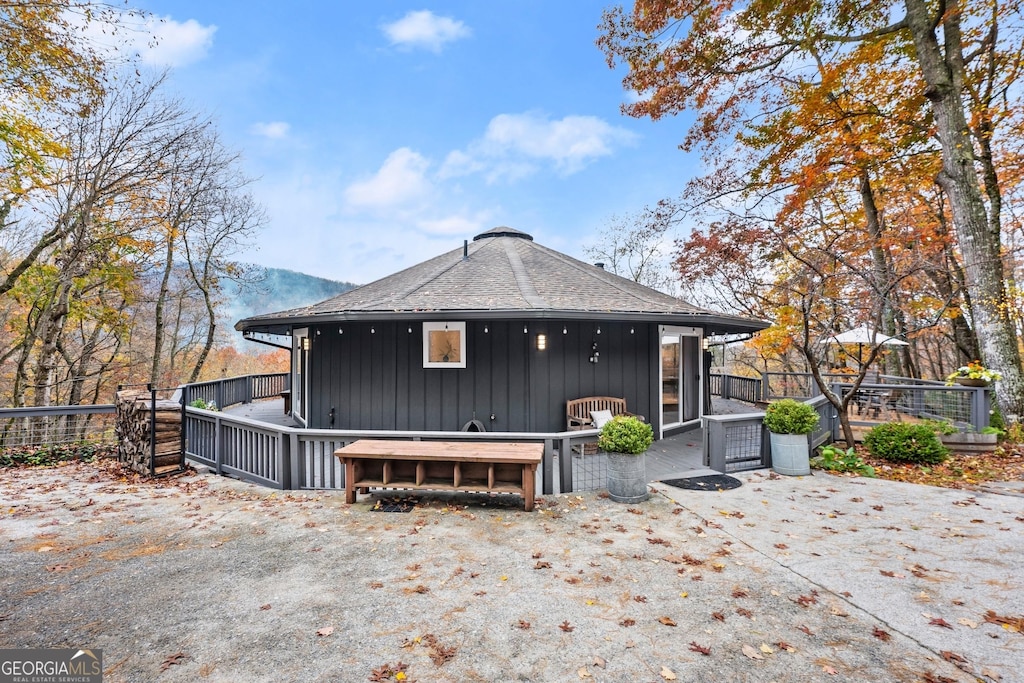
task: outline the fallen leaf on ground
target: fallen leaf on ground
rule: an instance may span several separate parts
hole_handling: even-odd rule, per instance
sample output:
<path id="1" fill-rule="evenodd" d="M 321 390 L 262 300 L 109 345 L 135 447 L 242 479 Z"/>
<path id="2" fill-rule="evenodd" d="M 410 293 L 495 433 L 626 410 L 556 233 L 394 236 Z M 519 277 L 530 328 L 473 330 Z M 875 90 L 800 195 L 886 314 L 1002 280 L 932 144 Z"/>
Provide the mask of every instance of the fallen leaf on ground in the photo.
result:
<path id="1" fill-rule="evenodd" d="M 956 621 L 962 625 L 967 626 L 972 629 L 976 629 L 978 627 L 978 623 L 967 618 L 961 618 Z"/>
<path id="2" fill-rule="evenodd" d="M 745 644 L 742 647 L 742 653 L 747 657 L 751 659 L 763 660 L 764 658 L 756 649 L 749 645 Z"/>
<path id="3" fill-rule="evenodd" d="M 891 634 L 880 628 L 876 626 L 874 627 L 872 635 L 880 640 L 885 641 L 889 641 L 891 638 Z"/>
<path id="4" fill-rule="evenodd" d="M 953 628 L 950 624 L 940 617 L 935 617 L 930 620 L 929 625 L 937 626 L 949 629 Z"/>
<path id="5" fill-rule="evenodd" d="M 668 667 L 662 666 L 660 674 L 664 680 L 677 680 L 676 674 L 670 669 Z"/>
<path id="6" fill-rule="evenodd" d="M 1011 617 L 999 615 L 992 610 L 988 610 L 984 617 L 985 622 L 999 624 L 1005 629 L 1014 632 L 1019 632 L 1024 631 L 1024 616 L 1020 617 Z"/>
<path id="7" fill-rule="evenodd" d="M 319 636 L 327 636 L 331 635 L 334 631 L 334 627 L 325 627 L 320 629 L 315 633 Z"/>
<path id="8" fill-rule="evenodd" d="M 565 632 L 570 632 L 574 631 L 575 627 L 571 625 L 569 621 L 565 620 L 562 624 L 559 625 L 559 628 Z"/>
<path id="9" fill-rule="evenodd" d="M 170 655 L 164 660 L 160 667 L 160 671 L 165 671 L 171 666 L 181 664 L 181 660 L 185 659 L 188 656 L 182 652 L 178 652 L 178 653 Z"/>
<path id="10" fill-rule="evenodd" d="M 585 668 L 587 667 L 581 667 L 577 672 L 579 679 L 588 679 L 593 678 L 592 674 Z"/>
<path id="11" fill-rule="evenodd" d="M 663 616 L 658 619 L 658 622 L 664 625 L 674 627 L 678 625 L 674 620 L 667 616 Z"/>
<path id="12" fill-rule="evenodd" d="M 593 666 L 603 669 L 606 667 L 606 660 L 599 656 L 594 656 Z"/>
<path id="13" fill-rule="evenodd" d="M 711 648 L 709 646 L 705 646 L 699 645 L 696 641 L 692 641 L 689 645 L 689 651 L 697 652 L 703 655 L 708 656 L 710 655 Z"/>

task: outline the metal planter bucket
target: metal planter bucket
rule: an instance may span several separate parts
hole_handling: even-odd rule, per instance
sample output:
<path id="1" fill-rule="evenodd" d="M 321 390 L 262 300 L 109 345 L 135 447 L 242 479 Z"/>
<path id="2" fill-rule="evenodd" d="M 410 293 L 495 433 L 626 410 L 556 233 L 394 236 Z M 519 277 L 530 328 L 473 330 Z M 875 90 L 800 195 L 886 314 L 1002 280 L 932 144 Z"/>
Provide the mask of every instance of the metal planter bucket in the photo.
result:
<path id="1" fill-rule="evenodd" d="M 772 468 L 776 473 L 792 476 L 810 475 L 809 457 L 810 453 L 809 438 L 806 434 L 802 435 L 770 433 Z"/>
<path id="2" fill-rule="evenodd" d="M 621 503 L 637 503 L 647 500 L 649 496 L 645 468 L 645 454 L 638 455 L 607 452 L 608 489 L 610 500 Z"/>

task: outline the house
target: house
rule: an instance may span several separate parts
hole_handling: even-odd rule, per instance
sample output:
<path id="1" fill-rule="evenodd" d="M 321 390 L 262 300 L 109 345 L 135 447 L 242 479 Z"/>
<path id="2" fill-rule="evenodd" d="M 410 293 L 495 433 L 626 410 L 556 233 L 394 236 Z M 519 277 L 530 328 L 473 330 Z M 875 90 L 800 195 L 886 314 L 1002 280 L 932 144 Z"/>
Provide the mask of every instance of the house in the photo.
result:
<path id="1" fill-rule="evenodd" d="M 499 226 L 474 237 L 472 242 L 402 271 L 314 305 L 243 319 L 235 327 L 250 339 L 266 335 L 289 335 L 292 354 L 292 415 L 308 428 L 419 431 L 453 431 L 468 429 L 507 432 L 560 432 L 566 430 L 565 403 L 587 395 L 624 397 L 631 412 L 646 416 L 658 438 L 699 424 L 703 402 L 704 340 L 711 335 L 750 333 L 769 326 L 763 321 L 705 310 L 535 243 L 530 234 Z"/>

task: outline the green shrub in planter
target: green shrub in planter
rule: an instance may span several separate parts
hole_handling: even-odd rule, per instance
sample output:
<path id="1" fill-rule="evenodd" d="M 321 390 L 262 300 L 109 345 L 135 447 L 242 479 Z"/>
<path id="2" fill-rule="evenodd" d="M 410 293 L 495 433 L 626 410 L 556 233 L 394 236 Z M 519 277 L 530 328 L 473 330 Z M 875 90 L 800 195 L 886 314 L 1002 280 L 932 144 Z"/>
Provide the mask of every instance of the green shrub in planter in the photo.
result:
<path id="1" fill-rule="evenodd" d="M 604 425 L 598 440 L 598 447 L 604 451 L 611 452 L 633 454 L 640 454 L 645 452 L 653 441 L 653 430 L 651 426 L 635 417 L 619 415 L 615 417 Z"/>
<path id="2" fill-rule="evenodd" d="M 792 399 L 783 399 L 771 403 L 767 406 L 764 422 L 769 431 L 778 434 L 790 434 L 801 435 L 811 433 L 818 424 L 820 417 L 817 411 L 811 405 Z"/>
<path id="3" fill-rule="evenodd" d="M 942 443 L 931 426 L 923 424 L 910 424 L 897 422 L 881 424 L 869 431 L 864 438 L 864 444 L 873 456 L 892 461 L 922 464 L 937 464 L 947 460 L 948 450 Z"/>

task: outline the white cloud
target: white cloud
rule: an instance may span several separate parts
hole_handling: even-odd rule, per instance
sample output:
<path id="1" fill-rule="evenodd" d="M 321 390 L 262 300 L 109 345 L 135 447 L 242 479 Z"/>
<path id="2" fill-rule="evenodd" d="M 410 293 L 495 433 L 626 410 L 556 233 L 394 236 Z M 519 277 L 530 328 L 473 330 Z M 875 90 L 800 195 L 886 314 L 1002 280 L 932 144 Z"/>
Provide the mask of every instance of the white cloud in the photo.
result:
<path id="1" fill-rule="evenodd" d="M 273 121 L 271 122 L 258 122 L 250 126 L 250 132 L 255 135 L 272 139 L 281 139 L 286 138 L 290 130 L 290 123 L 279 121 Z"/>
<path id="2" fill-rule="evenodd" d="M 503 178 L 514 180 L 535 172 L 541 164 L 550 164 L 563 175 L 575 173 L 597 158 L 612 154 L 616 146 L 632 143 L 636 137 L 632 132 L 613 126 L 597 117 L 571 115 L 555 121 L 537 113 L 529 112 L 521 114 L 500 114 L 491 120 L 482 138 L 472 142 L 466 150 L 456 150 L 449 154 L 440 172 L 442 178 L 485 172 L 491 181 Z"/>
<path id="3" fill-rule="evenodd" d="M 447 17 L 440 17 L 427 10 L 409 12 L 402 18 L 392 23 L 383 25 L 382 29 L 393 45 L 410 48 L 425 48 L 439 53 L 445 44 L 471 35 L 471 31 L 463 22 Z"/>
<path id="4" fill-rule="evenodd" d="M 431 163 L 420 154 L 408 148 L 403 147 L 392 152 L 372 177 L 352 183 L 344 191 L 344 198 L 349 206 L 355 208 L 370 208 L 385 209 L 398 207 L 427 195 L 432 186 L 425 174 Z"/>
<path id="5" fill-rule="evenodd" d="M 474 217 L 469 217 L 462 215 L 454 215 L 433 219 L 426 219 L 417 221 L 416 225 L 424 232 L 431 235 L 452 235 L 469 237 L 483 232 L 488 216 L 486 212 L 482 212 Z"/>
<path id="6" fill-rule="evenodd" d="M 203 26 L 192 18 L 180 23 L 168 16 L 149 20 L 142 29 L 150 35 L 149 43 L 139 40 L 136 48 L 143 63 L 155 66 L 181 67 L 198 61 L 204 58 L 213 43 L 213 37 L 218 28 L 213 25 Z"/>

